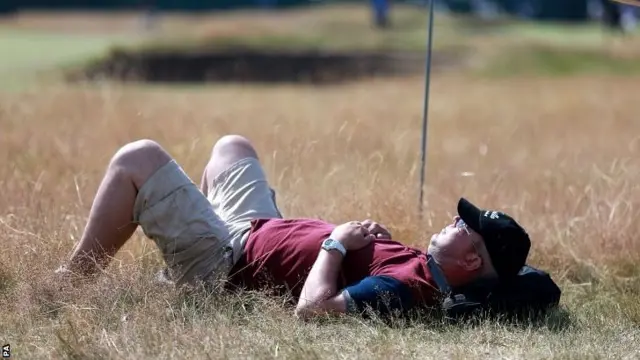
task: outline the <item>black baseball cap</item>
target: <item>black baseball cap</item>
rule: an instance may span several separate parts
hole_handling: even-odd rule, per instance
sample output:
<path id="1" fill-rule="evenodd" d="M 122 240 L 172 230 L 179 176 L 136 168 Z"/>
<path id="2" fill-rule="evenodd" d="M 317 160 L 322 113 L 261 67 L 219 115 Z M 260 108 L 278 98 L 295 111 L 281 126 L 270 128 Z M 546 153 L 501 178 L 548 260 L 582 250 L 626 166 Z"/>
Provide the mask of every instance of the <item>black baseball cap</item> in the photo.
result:
<path id="1" fill-rule="evenodd" d="M 503 279 L 507 279 L 516 276 L 526 262 L 531 244 L 530 239 L 526 231 L 510 216 L 500 211 L 483 209 L 480 209 L 464 198 L 460 198 L 457 207 L 458 214 L 465 223 L 473 230 L 482 236 L 493 265 L 499 277 Z"/>

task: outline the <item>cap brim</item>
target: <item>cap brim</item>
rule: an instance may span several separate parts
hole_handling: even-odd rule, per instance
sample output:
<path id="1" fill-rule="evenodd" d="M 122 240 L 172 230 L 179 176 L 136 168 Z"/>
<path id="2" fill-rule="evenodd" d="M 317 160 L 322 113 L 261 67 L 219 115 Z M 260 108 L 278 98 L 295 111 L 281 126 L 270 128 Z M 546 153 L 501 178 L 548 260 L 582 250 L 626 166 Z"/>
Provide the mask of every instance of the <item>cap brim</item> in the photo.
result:
<path id="1" fill-rule="evenodd" d="M 477 232 L 480 232 L 480 221 L 482 210 L 480 209 L 464 198 L 460 198 L 457 207 L 457 211 L 461 219 L 472 229 Z"/>

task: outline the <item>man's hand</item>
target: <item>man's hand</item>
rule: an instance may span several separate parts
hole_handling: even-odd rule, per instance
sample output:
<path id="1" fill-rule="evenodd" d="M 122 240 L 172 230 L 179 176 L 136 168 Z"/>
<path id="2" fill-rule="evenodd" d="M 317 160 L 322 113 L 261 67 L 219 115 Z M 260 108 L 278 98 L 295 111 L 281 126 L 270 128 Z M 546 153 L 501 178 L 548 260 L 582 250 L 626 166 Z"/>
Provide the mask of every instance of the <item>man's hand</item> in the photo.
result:
<path id="1" fill-rule="evenodd" d="M 362 224 L 367 230 L 370 234 L 372 234 L 377 238 L 382 238 L 391 239 L 392 237 L 390 232 L 382 225 L 373 221 L 374 220 L 367 219 L 362 222 Z"/>
<path id="2" fill-rule="evenodd" d="M 353 221 L 336 226 L 331 234 L 331 237 L 343 245 L 347 251 L 351 251 L 360 249 L 366 246 L 375 239 L 375 235 L 369 232 L 367 228 L 360 222 Z"/>

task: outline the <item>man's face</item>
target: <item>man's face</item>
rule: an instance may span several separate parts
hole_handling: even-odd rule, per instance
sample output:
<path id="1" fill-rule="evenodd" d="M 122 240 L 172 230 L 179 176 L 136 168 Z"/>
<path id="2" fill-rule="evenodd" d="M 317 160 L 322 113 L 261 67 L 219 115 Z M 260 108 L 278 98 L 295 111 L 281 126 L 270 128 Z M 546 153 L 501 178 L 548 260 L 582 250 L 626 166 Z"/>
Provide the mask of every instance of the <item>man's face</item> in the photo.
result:
<path id="1" fill-rule="evenodd" d="M 443 228 L 441 232 L 432 236 L 428 249 L 428 251 L 435 259 L 449 278 L 458 280 L 462 282 L 468 278 L 474 277 L 481 269 L 483 264 L 490 263 L 489 257 L 484 248 L 482 237 L 466 225 L 459 216 L 453 218 L 452 223 Z"/>

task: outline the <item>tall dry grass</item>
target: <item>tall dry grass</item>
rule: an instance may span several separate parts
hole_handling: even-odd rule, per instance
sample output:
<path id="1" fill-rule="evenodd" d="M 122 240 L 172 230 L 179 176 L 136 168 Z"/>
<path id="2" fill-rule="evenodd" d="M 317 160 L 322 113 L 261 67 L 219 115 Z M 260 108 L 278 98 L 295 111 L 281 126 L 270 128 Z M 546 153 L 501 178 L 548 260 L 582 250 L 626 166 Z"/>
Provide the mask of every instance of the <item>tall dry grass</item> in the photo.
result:
<path id="1" fill-rule="evenodd" d="M 429 131 L 425 218 L 420 223 L 417 211 L 422 78 L 372 81 L 338 87 L 234 86 L 176 90 L 109 86 L 80 88 L 58 87 L 0 97 L 0 238 L 3 246 L 0 273 L 0 342 L 11 342 L 17 358 L 394 358 L 631 358 L 640 356 L 640 247 L 637 218 L 640 212 L 640 130 L 637 79 L 601 78 L 486 80 L 439 75 L 433 79 Z M 255 143 L 286 217 L 311 216 L 338 222 L 369 217 L 388 225 L 399 240 L 424 249 L 431 233 L 440 229 L 455 212 L 455 201 L 462 195 L 484 207 L 501 209 L 514 215 L 529 231 L 534 243 L 529 263 L 550 271 L 563 290 L 562 310 L 536 326 L 518 327 L 492 322 L 459 327 L 419 320 L 395 326 L 356 319 L 342 319 L 315 324 L 298 324 L 285 304 L 256 294 L 230 295 L 214 294 L 204 299 L 187 298 L 153 282 L 153 274 L 163 265 L 152 244 L 138 233 L 96 283 L 73 289 L 54 282 L 51 273 L 65 259 L 80 236 L 96 189 L 110 157 L 119 147 L 132 140 L 148 137 L 161 143 L 178 160 L 197 183 L 214 140 L 227 133 L 243 134 Z"/>

